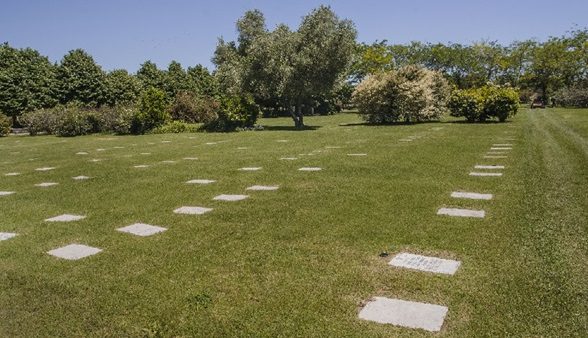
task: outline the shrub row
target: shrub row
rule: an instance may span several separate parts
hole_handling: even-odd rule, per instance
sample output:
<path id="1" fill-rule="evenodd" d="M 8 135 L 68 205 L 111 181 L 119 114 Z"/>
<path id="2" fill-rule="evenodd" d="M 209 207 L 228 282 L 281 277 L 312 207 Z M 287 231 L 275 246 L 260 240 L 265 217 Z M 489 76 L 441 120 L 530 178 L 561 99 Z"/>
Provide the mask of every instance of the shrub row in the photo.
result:
<path id="1" fill-rule="evenodd" d="M 492 85 L 488 85 L 483 87 L 470 89 L 458 90 L 453 91 L 449 99 L 448 106 L 451 112 L 451 116 L 458 117 L 465 117 L 468 122 L 474 122 L 476 121 L 483 122 L 491 118 L 497 118 L 500 122 L 504 122 L 508 118 L 512 117 L 517 114 L 519 103 L 519 94 L 516 89 L 509 87 L 504 87 Z"/>
<path id="2" fill-rule="evenodd" d="M 560 90 L 554 95 L 553 100 L 556 105 L 560 105 L 566 107 L 573 107 L 584 108 L 588 107 L 588 85 L 584 84 L 571 87 L 564 88 Z"/>
<path id="3" fill-rule="evenodd" d="M 12 120 L 7 116 L 3 114 L 0 114 L 0 137 L 8 135 L 10 133 L 10 129 L 12 124 Z"/>

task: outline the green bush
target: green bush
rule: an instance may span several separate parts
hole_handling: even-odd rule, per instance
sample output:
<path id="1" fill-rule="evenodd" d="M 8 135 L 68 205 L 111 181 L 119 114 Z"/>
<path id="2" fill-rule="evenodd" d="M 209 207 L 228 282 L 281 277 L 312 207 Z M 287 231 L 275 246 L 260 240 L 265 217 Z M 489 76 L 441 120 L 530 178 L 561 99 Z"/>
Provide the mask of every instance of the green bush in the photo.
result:
<path id="1" fill-rule="evenodd" d="M 54 110 L 50 109 L 42 109 L 24 113 L 18 118 L 19 122 L 25 127 L 26 127 L 30 135 L 34 136 L 40 133 L 53 134 L 55 128 L 57 115 L 55 114 Z"/>
<path id="2" fill-rule="evenodd" d="M 448 102 L 448 107 L 451 111 L 450 115 L 457 117 L 465 117 L 467 121 L 472 122 L 479 120 L 483 110 L 483 101 L 477 89 L 467 89 L 465 90 L 455 90 L 451 95 Z"/>
<path id="3" fill-rule="evenodd" d="M 209 131 L 234 131 L 238 129 L 242 129 L 253 128 L 260 112 L 259 106 L 255 104 L 252 98 L 248 96 L 226 96 L 221 98 L 219 111 L 217 118 L 204 123 L 203 128 Z"/>
<path id="4" fill-rule="evenodd" d="M 218 113 L 220 108 L 220 102 L 210 97 L 198 96 L 197 94 L 183 91 L 177 94 L 171 109 L 171 116 L 173 120 L 180 120 L 189 123 L 206 123 L 214 120 L 218 117 Z"/>
<path id="5" fill-rule="evenodd" d="M 556 92 L 553 98 L 554 103 L 561 106 L 568 107 L 573 107 L 584 108 L 588 107 L 588 86 L 577 85 L 575 86 L 563 88 Z"/>
<path id="6" fill-rule="evenodd" d="M 131 107 L 117 106 L 115 107 L 104 107 L 94 113 L 93 117 L 96 121 L 96 132 L 111 133 L 121 135 L 130 134 L 134 119 L 137 114 L 136 109 Z"/>
<path id="7" fill-rule="evenodd" d="M 138 109 L 133 122 L 132 131 L 133 133 L 140 134 L 147 132 L 166 123 L 170 117 L 167 108 L 168 108 L 165 93 L 164 91 L 151 87 L 143 92 L 140 98 Z"/>
<path id="8" fill-rule="evenodd" d="M 184 122 L 178 121 L 172 121 L 164 125 L 153 129 L 152 133 L 156 134 L 179 133 L 194 132 L 198 131 L 198 126 L 194 124 L 189 124 Z"/>
<path id="9" fill-rule="evenodd" d="M 8 135 L 10 133 L 12 122 L 11 118 L 3 114 L 0 114 L 0 137 Z"/>
<path id="10" fill-rule="evenodd" d="M 439 119 L 444 112 L 449 94 L 449 87 L 447 82 L 443 77 L 441 73 L 416 66 L 406 66 L 399 69 L 375 74 L 368 77 L 357 86 L 353 94 L 353 100 L 364 120 L 373 123 L 390 123 L 402 120 L 406 122 L 418 122 Z"/>
<path id="11" fill-rule="evenodd" d="M 478 121 L 483 122 L 490 118 L 497 118 L 500 122 L 504 122 L 508 118 L 513 116 L 517 113 L 519 104 L 519 93 L 513 88 L 490 85 L 473 89 L 455 90 L 450 97 L 448 104 L 452 116 L 459 117 L 465 117 L 468 122 L 473 122 Z"/>
<path id="12" fill-rule="evenodd" d="M 55 108 L 55 123 L 53 129 L 53 134 L 60 136 L 69 137 L 83 135 L 90 133 L 92 130 L 92 125 L 89 120 L 90 112 L 76 107 L 65 107 L 61 106 Z"/>

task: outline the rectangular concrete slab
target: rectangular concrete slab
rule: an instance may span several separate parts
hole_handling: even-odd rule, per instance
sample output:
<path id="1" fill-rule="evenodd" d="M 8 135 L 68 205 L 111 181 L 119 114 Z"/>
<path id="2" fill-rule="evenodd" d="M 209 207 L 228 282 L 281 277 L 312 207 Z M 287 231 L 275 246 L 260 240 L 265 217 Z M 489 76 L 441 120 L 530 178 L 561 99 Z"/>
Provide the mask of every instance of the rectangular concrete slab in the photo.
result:
<path id="1" fill-rule="evenodd" d="M 88 152 L 77 152 L 76 155 L 88 155 Z"/>
<path id="2" fill-rule="evenodd" d="M 70 260 L 75 260 L 87 257 L 98 253 L 102 251 L 102 249 L 97 248 L 79 244 L 71 244 L 66 246 L 46 252 L 49 254 L 56 257 L 65 259 Z"/>
<path id="3" fill-rule="evenodd" d="M 295 157 L 284 157 L 280 158 L 280 160 L 296 160 L 299 158 Z"/>
<path id="4" fill-rule="evenodd" d="M 50 222 L 66 222 L 77 221 L 85 218 L 87 216 L 78 215 L 64 214 L 62 215 L 56 216 L 51 218 L 45 219 L 45 221 Z"/>
<path id="5" fill-rule="evenodd" d="M 475 169 L 504 169 L 505 167 L 506 166 L 500 165 L 475 165 Z"/>
<path id="6" fill-rule="evenodd" d="M 365 153 L 349 153 L 351 154 L 347 154 L 347 156 L 367 156 L 367 154 Z"/>
<path id="7" fill-rule="evenodd" d="M 323 169 L 319 167 L 303 167 L 298 169 L 300 171 L 320 171 Z"/>
<path id="8" fill-rule="evenodd" d="M 262 169 L 261 167 L 244 167 L 239 169 L 241 171 L 258 171 Z"/>
<path id="9" fill-rule="evenodd" d="M 246 199 L 250 196 L 246 195 L 236 195 L 222 194 L 213 198 L 213 200 L 222 201 L 238 201 Z"/>
<path id="10" fill-rule="evenodd" d="M 443 215 L 459 217 L 463 217 L 484 218 L 485 216 L 485 211 L 483 210 L 472 210 L 468 209 L 452 208 L 440 208 L 437 213 L 439 215 Z"/>
<path id="11" fill-rule="evenodd" d="M 201 215 L 211 211 L 214 209 L 210 208 L 196 206 L 183 206 L 174 210 L 174 213 L 179 214 L 197 215 Z"/>
<path id="12" fill-rule="evenodd" d="M 383 324 L 390 324 L 404 327 L 420 329 L 435 332 L 441 330 L 448 308 L 444 306 L 382 297 L 374 297 L 359 311 L 359 318 Z"/>
<path id="13" fill-rule="evenodd" d="M 18 235 L 16 233 L 0 232 L 0 241 L 2 241 L 10 239 Z"/>
<path id="14" fill-rule="evenodd" d="M 171 160 L 165 160 L 160 162 L 168 164 L 173 164 L 177 163 L 177 161 Z"/>
<path id="15" fill-rule="evenodd" d="M 451 275 L 455 274 L 461 263 L 459 261 L 453 260 L 443 259 L 435 257 L 425 256 L 402 252 L 396 255 L 388 264 L 392 266 L 412 269 L 429 272 L 445 274 Z"/>
<path id="16" fill-rule="evenodd" d="M 11 195 L 15 193 L 14 191 L 0 191 L 0 196 L 6 196 Z"/>
<path id="17" fill-rule="evenodd" d="M 54 167 L 40 167 L 42 168 L 37 168 L 34 170 L 39 171 L 48 171 L 53 170 L 56 168 Z"/>
<path id="18" fill-rule="evenodd" d="M 134 168 L 147 168 L 150 166 L 148 165 L 135 165 Z"/>
<path id="19" fill-rule="evenodd" d="M 261 191 L 273 191 L 279 189 L 279 186 L 267 186 L 259 185 L 256 185 L 246 188 L 246 190 Z"/>
<path id="20" fill-rule="evenodd" d="M 35 184 L 35 186 L 40 187 L 49 187 L 54 186 L 59 184 L 55 182 L 42 182 L 44 183 Z"/>
<path id="21" fill-rule="evenodd" d="M 16 172 L 10 172 L 12 173 L 7 173 L 3 175 L 5 176 L 17 176 L 21 174 Z"/>
<path id="22" fill-rule="evenodd" d="M 141 223 L 137 223 L 116 229 L 118 231 L 128 233 L 135 235 L 144 237 L 153 235 L 167 230 L 167 228 Z"/>
<path id="23" fill-rule="evenodd" d="M 509 147 L 491 147 L 490 150 L 510 150 L 513 148 Z"/>
<path id="24" fill-rule="evenodd" d="M 452 192 L 450 197 L 457 198 L 461 198 L 479 200 L 489 200 L 493 198 L 493 194 L 487 194 L 468 192 Z"/>
<path id="25" fill-rule="evenodd" d="M 82 175 L 74 177 L 72 177 L 72 179 L 77 180 L 85 180 L 90 179 L 90 177 Z"/>
<path id="26" fill-rule="evenodd" d="M 491 177 L 498 177 L 503 175 L 503 173 L 485 172 L 470 172 L 469 175 L 470 176 Z"/>
<path id="27" fill-rule="evenodd" d="M 187 160 L 198 160 L 198 158 L 196 157 L 185 157 L 182 159 Z"/>
<path id="28" fill-rule="evenodd" d="M 205 179 L 195 179 L 185 182 L 188 184 L 208 184 L 216 182 L 215 180 Z"/>

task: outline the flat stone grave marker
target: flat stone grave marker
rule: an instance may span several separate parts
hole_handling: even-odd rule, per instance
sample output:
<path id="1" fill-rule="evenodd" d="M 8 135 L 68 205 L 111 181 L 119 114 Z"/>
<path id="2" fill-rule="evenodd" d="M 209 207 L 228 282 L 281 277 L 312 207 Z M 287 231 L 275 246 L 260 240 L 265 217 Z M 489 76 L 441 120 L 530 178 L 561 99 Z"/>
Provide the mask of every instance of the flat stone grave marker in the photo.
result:
<path id="1" fill-rule="evenodd" d="M 161 141 L 161 143 L 171 143 L 171 141 L 167 140 L 163 140 L 165 141 Z"/>
<path id="2" fill-rule="evenodd" d="M 53 170 L 56 168 L 54 167 L 40 167 L 42 168 L 37 168 L 34 170 L 39 171 L 48 171 Z"/>
<path id="3" fill-rule="evenodd" d="M 339 149 L 343 147 L 340 146 L 325 146 L 325 149 Z"/>
<path id="4" fill-rule="evenodd" d="M 107 150 L 103 148 L 98 148 L 100 149 L 96 149 L 96 151 L 101 152 Z"/>
<path id="5" fill-rule="evenodd" d="M 469 175 L 470 176 L 488 177 L 498 177 L 503 175 L 503 173 L 487 172 L 470 172 Z"/>
<path id="6" fill-rule="evenodd" d="M 388 264 L 392 266 L 412 269 L 429 272 L 453 275 L 458 269 L 461 263 L 459 261 L 419 255 L 403 252 L 396 255 Z"/>
<path id="7" fill-rule="evenodd" d="M 3 175 L 5 176 L 17 176 L 21 174 L 17 172 L 10 172 L 12 173 L 7 173 Z"/>
<path id="8" fill-rule="evenodd" d="M 91 159 L 90 162 L 99 162 L 103 161 L 103 159 Z"/>
<path id="9" fill-rule="evenodd" d="M 177 161 L 171 160 L 166 160 L 162 161 L 162 163 L 169 164 L 173 164 L 177 163 Z"/>
<path id="10" fill-rule="evenodd" d="M 283 143 L 289 142 L 287 141 L 289 140 L 281 139 L 280 140 L 276 140 L 276 142 Z"/>
<path id="11" fill-rule="evenodd" d="M 115 146 L 114 149 L 123 149 L 126 147 L 119 146 Z"/>
<path id="12" fill-rule="evenodd" d="M 490 150 L 510 150 L 513 148 L 509 147 L 491 147 Z"/>
<path id="13" fill-rule="evenodd" d="M 0 232 L 0 241 L 2 241 L 10 239 L 18 235 L 16 233 Z"/>
<path id="14" fill-rule="evenodd" d="M 303 167 L 298 169 L 300 171 L 320 171 L 323 169 L 319 167 Z"/>
<path id="15" fill-rule="evenodd" d="M 279 186 L 269 186 L 259 185 L 256 185 L 246 188 L 246 190 L 261 191 L 274 191 L 279 189 Z"/>
<path id="16" fill-rule="evenodd" d="M 472 210 L 468 209 L 452 208 L 440 208 L 437 213 L 439 215 L 443 215 L 459 217 L 463 217 L 484 218 L 485 216 L 485 211 L 483 210 Z"/>
<path id="17" fill-rule="evenodd" d="M 195 179 L 185 182 L 188 184 L 208 184 L 216 182 L 216 180 L 204 179 Z"/>
<path id="18" fill-rule="evenodd" d="M 508 153 L 503 151 L 498 152 L 500 151 L 488 151 L 487 154 L 490 155 L 503 155 Z"/>
<path id="19" fill-rule="evenodd" d="M 244 150 L 248 149 L 248 147 L 237 147 L 238 150 Z"/>
<path id="20" fill-rule="evenodd" d="M 299 158 L 295 157 L 284 157 L 280 158 L 280 160 L 296 160 Z"/>
<path id="21" fill-rule="evenodd" d="M 150 166 L 148 165 L 135 165 L 134 168 L 147 168 Z"/>
<path id="22" fill-rule="evenodd" d="M 475 169 L 504 169 L 505 167 L 506 166 L 500 165 L 475 165 Z"/>
<path id="23" fill-rule="evenodd" d="M 167 228 L 141 223 L 137 223 L 116 229 L 118 231 L 128 233 L 135 235 L 144 237 L 153 235 L 167 230 Z"/>
<path id="24" fill-rule="evenodd" d="M 54 186 L 59 184 L 55 182 L 42 182 L 44 183 L 35 184 L 36 187 L 49 187 Z"/>
<path id="25" fill-rule="evenodd" d="M 85 180 L 90 179 L 90 177 L 82 175 L 74 177 L 72 177 L 72 179 L 77 180 Z"/>
<path id="26" fill-rule="evenodd" d="M 216 142 L 208 142 L 204 144 L 208 145 L 215 145 L 218 143 Z"/>
<path id="27" fill-rule="evenodd" d="M 198 160 L 198 158 L 196 157 L 185 157 L 182 159 L 187 160 Z"/>
<path id="28" fill-rule="evenodd" d="M 151 153 L 143 152 L 145 153 L 140 153 L 140 155 L 151 155 Z"/>
<path id="29" fill-rule="evenodd" d="M 262 169 L 261 167 L 244 167 L 239 169 L 241 171 L 258 171 Z"/>
<path id="30" fill-rule="evenodd" d="M 457 198 L 471 199 L 478 200 L 489 200 L 493 198 L 493 195 L 491 194 L 476 193 L 470 192 L 452 192 L 450 197 Z"/>
<path id="31" fill-rule="evenodd" d="M 363 307 L 359 313 L 359 318 L 383 324 L 389 324 L 411 328 L 423 329 L 429 331 L 435 332 L 440 331 L 449 308 L 444 306 L 382 297 L 375 297 Z"/>
<path id="32" fill-rule="evenodd" d="M 77 152 L 76 155 L 88 155 L 88 152 Z"/>
<path id="33" fill-rule="evenodd" d="M 102 249 L 97 248 L 79 244 L 71 244 L 66 246 L 49 251 L 47 253 L 53 256 L 69 260 L 75 260 L 87 257 L 98 253 L 102 251 Z"/>
<path id="34" fill-rule="evenodd" d="M 6 196 L 11 195 L 15 193 L 14 191 L 0 191 L 0 196 Z"/>
<path id="35" fill-rule="evenodd" d="M 196 206 L 183 206 L 174 210 L 174 213 L 179 214 L 197 215 L 201 215 L 211 211 L 214 209 L 210 208 Z"/>
<path id="36" fill-rule="evenodd" d="M 367 156 L 367 153 L 349 153 L 351 154 L 347 154 L 347 156 Z"/>
<path id="37" fill-rule="evenodd" d="M 213 200 L 222 201 L 238 201 L 246 199 L 250 196 L 246 195 L 234 195 L 226 194 L 222 194 L 213 198 Z"/>
<path id="38" fill-rule="evenodd" d="M 63 214 L 61 215 L 50 218 L 44 220 L 47 222 L 69 222 L 81 220 L 87 217 L 82 215 Z"/>
<path id="39" fill-rule="evenodd" d="M 484 156 L 484 158 L 491 159 L 502 159 L 507 158 L 507 156 L 491 155 L 488 155 Z"/>

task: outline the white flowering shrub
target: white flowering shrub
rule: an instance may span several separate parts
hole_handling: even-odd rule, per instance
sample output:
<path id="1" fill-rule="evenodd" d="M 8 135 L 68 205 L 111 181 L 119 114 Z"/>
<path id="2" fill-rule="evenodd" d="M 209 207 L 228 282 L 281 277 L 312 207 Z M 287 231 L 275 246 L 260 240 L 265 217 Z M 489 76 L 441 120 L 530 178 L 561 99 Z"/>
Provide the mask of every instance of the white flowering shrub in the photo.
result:
<path id="1" fill-rule="evenodd" d="M 358 85 L 353 95 L 353 100 L 363 118 L 370 123 L 390 123 L 398 121 L 415 122 L 434 120 L 439 119 L 445 111 L 450 89 L 448 82 L 444 79 L 441 73 L 416 66 L 407 66 L 402 68 L 372 75 L 367 78 Z"/>

